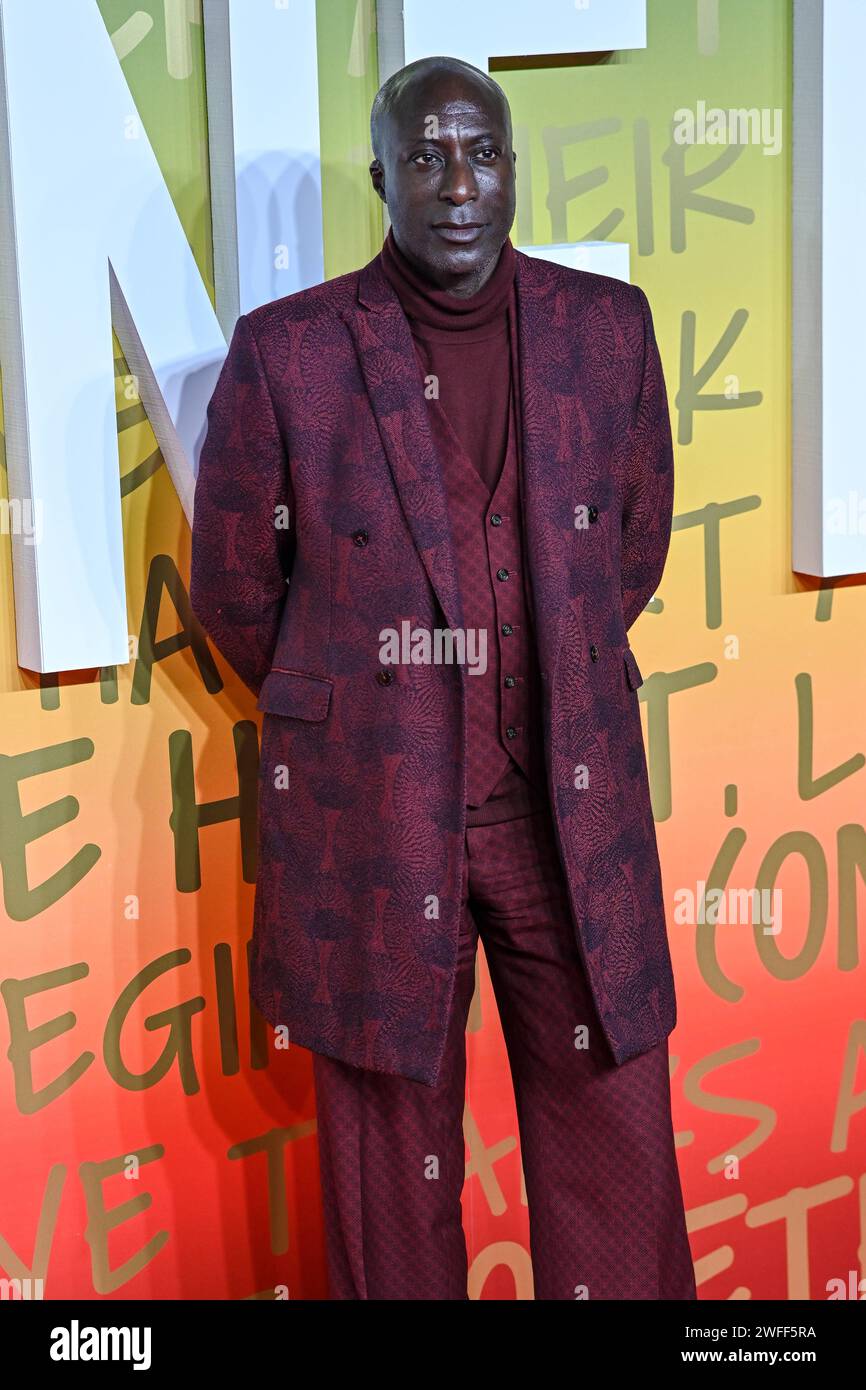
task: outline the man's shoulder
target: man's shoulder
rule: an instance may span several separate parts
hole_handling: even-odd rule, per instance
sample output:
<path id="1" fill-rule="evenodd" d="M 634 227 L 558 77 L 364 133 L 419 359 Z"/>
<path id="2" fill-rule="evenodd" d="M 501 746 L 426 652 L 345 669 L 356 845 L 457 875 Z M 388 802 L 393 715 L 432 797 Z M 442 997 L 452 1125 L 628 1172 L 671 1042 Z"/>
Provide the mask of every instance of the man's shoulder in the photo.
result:
<path id="1" fill-rule="evenodd" d="M 523 275 L 533 284 L 542 289 L 568 294 L 575 304 L 585 305 L 604 302 L 615 313 L 619 311 L 629 316 L 642 312 L 645 296 L 641 287 L 611 276 L 575 268 L 518 251 Z"/>
<path id="2" fill-rule="evenodd" d="M 287 324 L 300 325 L 339 320 L 347 308 L 356 300 L 360 270 L 354 270 L 307 288 L 273 300 L 248 311 L 245 316 L 254 335 L 260 344 L 266 343 L 270 334 L 284 332 Z"/>

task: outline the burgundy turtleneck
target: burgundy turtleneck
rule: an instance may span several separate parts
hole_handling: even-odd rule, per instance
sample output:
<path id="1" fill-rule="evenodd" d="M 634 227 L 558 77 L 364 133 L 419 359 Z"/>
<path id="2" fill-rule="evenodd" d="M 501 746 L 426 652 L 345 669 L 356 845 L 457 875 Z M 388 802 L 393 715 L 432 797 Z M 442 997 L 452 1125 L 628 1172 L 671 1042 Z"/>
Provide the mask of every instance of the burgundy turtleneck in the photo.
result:
<path id="1" fill-rule="evenodd" d="M 510 238 L 505 241 L 493 273 L 479 291 L 463 299 L 437 287 L 420 274 L 401 251 L 389 227 L 381 253 L 382 269 L 398 296 L 407 317 L 424 375 L 438 377 L 438 398 L 450 424 L 475 467 L 491 491 L 495 488 L 503 463 L 507 440 L 511 367 L 509 341 L 509 310 L 513 292 L 516 258 Z"/>

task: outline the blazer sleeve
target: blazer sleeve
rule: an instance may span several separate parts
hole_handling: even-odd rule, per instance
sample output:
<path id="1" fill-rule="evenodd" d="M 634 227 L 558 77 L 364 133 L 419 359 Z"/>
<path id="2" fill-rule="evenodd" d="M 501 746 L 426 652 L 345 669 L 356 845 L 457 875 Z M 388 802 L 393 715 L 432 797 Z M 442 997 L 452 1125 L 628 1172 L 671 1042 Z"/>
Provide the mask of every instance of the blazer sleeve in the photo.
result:
<path id="1" fill-rule="evenodd" d="M 674 474 L 672 437 L 665 382 L 649 304 L 643 290 L 636 286 L 644 322 L 644 353 L 642 377 L 633 428 L 623 503 L 621 565 L 622 609 L 627 632 L 653 596 L 661 579 L 670 542 L 673 510 Z"/>
<path id="2" fill-rule="evenodd" d="M 257 697 L 272 663 L 295 552 L 295 518 L 288 464 L 257 342 L 247 315 L 239 317 L 207 411 L 207 433 L 201 451 L 194 495 L 190 575 L 190 601 L 194 614 L 234 670 Z"/>

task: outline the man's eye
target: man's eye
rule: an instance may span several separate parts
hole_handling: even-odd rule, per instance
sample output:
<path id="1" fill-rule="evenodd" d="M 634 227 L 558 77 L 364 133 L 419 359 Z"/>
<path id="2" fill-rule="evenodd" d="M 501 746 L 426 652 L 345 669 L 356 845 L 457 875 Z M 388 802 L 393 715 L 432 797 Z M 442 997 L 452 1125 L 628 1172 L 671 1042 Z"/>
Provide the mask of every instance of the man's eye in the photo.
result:
<path id="1" fill-rule="evenodd" d="M 432 160 L 436 160 L 437 156 L 431 152 L 425 151 L 413 156 L 413 162 Z"/>
<path id="2" fill-rule="evenodd" d="M 486 147 L 479 152 L 480 155 L 485 156 L 496 157 L 498 154 L 498 149 L 491 147 Z"/>

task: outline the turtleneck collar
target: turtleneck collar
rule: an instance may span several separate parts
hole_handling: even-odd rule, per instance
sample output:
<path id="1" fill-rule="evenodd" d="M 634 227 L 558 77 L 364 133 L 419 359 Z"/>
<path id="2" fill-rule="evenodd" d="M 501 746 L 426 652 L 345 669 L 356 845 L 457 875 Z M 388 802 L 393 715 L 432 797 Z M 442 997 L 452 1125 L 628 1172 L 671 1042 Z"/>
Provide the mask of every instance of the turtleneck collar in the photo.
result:
<path id="1" fill-rule="evenodd" d="M 432 328 L 456 331 L 477 329 L 506 313 L 516 271 L 516 255 L 510 238 L 506 238 L 493 273 L 480 290 L 468 297 L 453 296 L 423 277 L 408 260 L 395 241 L 390 227 L 381 250 L 381 268 L 400 299 L 406 315 Z"/>

